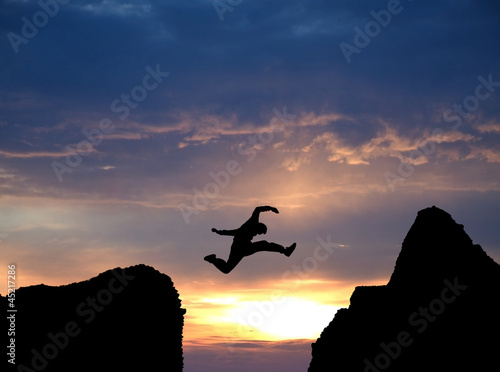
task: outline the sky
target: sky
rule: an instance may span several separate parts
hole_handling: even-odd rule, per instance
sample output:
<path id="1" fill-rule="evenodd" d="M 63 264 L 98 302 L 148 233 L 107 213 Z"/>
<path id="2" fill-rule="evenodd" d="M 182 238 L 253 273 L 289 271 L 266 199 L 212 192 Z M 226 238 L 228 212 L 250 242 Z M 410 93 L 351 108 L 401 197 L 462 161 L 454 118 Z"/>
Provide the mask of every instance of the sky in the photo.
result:
<path id="1" fill-rule="evenodd" d="M 434 205 L 446 210 L 489 255 L 500 263 L 500 92 L 499 3 L 495 1 L 461 1 L 177 0 L 98 1 L 58 0 L 24 1 L 0 0 L 0 262 L 7 276 L 7 265 L 15 263 L 17 287 L 39 284 L 58 285 L 85 280 L 113 267 L 148 264 L 171 277 L 187 310 L 184 336 L 185 372 L 232 370 L 305 371 L 310 360 L 310 346 L 340 307 L 347 307 L 355 286 L 387 284 L 404 238 L 419 210 Z M 280 213 L 262 213 L 261 220 L 269 227 L 265 239 L 287 246 L 296 241 L 298 247 L 291 257 L 264 252 L 246 258 L 227 276 L 202 259 L 210 253 L 226 259 L 232 238 L 213 234 L 210 228 L 231 229 L 239 227 L 259 204 L 275 206 Z M 2 280 L 0 293 L 7 294 L 6 280 Z"/>

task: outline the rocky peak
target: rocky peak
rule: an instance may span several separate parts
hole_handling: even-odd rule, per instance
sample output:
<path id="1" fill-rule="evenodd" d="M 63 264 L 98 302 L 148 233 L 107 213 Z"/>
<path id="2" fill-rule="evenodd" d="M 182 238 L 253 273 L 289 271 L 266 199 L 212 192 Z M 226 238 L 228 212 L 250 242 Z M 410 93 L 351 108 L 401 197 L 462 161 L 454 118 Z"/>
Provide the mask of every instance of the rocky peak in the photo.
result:
<path id="1" fill-rule="evenodd" d="M 356 371 L 372 372 L 389 371 L 406 372 L 456 370 L 492 370 L 497 368 L 500 342 L 494 335 L 500 334 L 500 267 L 466 234 L 462 225 L 456 223 L 447 212 L 432 206 L 419 212 L 404 241 L 391 278 L 387 286 L 371 286 L 357 287 L 351 297 L 351 303 L 348 309 L 340 309 L 312 347 L 312 357 L 309 372 Z"/>
<path id="2" fill-rule="evenodd" d="M 481 277 L 485 266 L 489 267 L 496 264 L 486 254 L 479 245 L 475 245 L 471 239 L 464 230 L 464 226 L 455 222 L 450 214 L 434 206 L 419 211 L 415 220 L 403 242 L 401 251 L 397 259 L 394 271 L 387 287 L 398 288 L 416 287 L 421 288 L 440 284 L 446 278 L 453 277 L 458 275 L 470 279 Z"/>

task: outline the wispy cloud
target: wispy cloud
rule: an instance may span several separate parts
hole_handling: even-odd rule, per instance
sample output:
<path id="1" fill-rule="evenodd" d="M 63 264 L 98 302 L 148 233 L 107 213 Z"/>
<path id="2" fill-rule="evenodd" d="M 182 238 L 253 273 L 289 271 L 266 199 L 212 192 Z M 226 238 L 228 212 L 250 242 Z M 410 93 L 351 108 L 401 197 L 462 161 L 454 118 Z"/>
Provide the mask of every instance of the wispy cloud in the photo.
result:
<path id="1" fill-rule="evenodd" d="M 39 151 L 29 152 L 15 152 L 0 150 L 0 156 L 7 158 L 18 158 L 22 159 L 41 158 L 58 158 L 67 156 L 69 153 L 68 151 L 60 152 Z"/>
<path id="2" fill-rule="evenodd" d="M 292 153 L 283 161 L 283 166 L 290 171 L 296 171 L 303 165 L 308 165 L 313 157 L 324 150 L 327 161 L 352 165 L 368 165 L 375 159 L 407 157 L 406 161 L 414 165 L 419 165 L 428 163 L 432 157 L 426 155 L 419 149 L 423 146 L 432 147 L 436 152 L 436 156 L 440 157 L 444 156 L 450 161 L 457 161 L 484 158 L 493 163 L 497 157 L 498 152 L 483 141 L 480 135 L 486 131 L 494 132 L 498 127 L 490 124 L 478 127 L 478 135 L 471 134 L 458 131 L 441 131 L 435 133 L 429 129 L 422 129 L 413 132 L 411 136 L 401 134 L 390 124 L 382 122 L 381 129 L 371 138 L 361 143 L 354 144 L 338 132 L 328 130 L 318 135 L 307 145 L 286 150 Z M 469 155 L 464 155 L 464 147 L 468 150 Z M 417 152 L 421 155 L 416 156 L 412 154 Z M 448 147 L 440 146 L 445 143 Z"/>
<path id="3" fill-rule="evenodd" d="M 500 123 L 495 121 L 490 121 L 486 123 L 477 124 L 473 127 L 481 133 L 489 133 L 500 134 Z"/>

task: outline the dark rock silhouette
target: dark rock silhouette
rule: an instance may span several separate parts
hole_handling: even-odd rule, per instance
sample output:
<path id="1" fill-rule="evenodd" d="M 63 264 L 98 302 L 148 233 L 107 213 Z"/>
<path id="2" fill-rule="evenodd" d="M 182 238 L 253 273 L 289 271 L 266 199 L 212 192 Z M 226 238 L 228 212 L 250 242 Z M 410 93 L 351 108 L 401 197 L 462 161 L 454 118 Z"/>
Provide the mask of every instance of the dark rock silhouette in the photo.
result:
<path id="1" fill-rule="evenodd" d="M 124 269 L 118 268 L 107 271 L 87 281 L 56 287 L 41 285 L 21 288 L 16 291 L 15 306 L 17 310 L 15 328 L 15 371 L 134 371 L 183 371 L 182 336 L 184 312 L 178 293 L 169 277 L 148 266 L 138 265 Z M 2 309 L 7 308 L 7 299 L 1 296 Z"/>
<path id="2" fill-rule="evenodd" d="M 434 207 L 421 210 L 405 239 L 393 273 L 386 286 L 357 287 L 351 296 L 349 308 L 339 310 L 330 324 L 325 328 L 320 337 L 312 346 L 312 358 L 308 372 L 329 371 L 362 371 L 366 372 L 389 371 L 481 371 L 498 370 L 500 343 L 500 265 L 494 262 L 479 245 L 474 244 L 461 225 L 457 224 L 449 214 Z"/>

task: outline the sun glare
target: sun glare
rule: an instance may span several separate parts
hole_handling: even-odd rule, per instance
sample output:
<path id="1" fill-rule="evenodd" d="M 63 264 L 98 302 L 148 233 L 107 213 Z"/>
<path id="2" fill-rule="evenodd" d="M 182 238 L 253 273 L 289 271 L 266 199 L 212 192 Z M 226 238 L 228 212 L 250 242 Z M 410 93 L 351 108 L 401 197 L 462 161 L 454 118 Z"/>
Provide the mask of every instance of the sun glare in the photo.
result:
<path id="1" fill-rule="evenodd" d="M 338 308 L 334 306 L 322 304 L 312 301 L 292 297 L 288 297 L 280 300 L 279 302 L 273 301 L 251 301 L 238 303 L 233 308 L 228 310 L 226 320 L 237 324 L 244 329 L 250 332 L 257 330 L 261 336 L 265 336 L 269 340 L 302 339 L 313 339 L 318 337 L 323 329 L 326 327 L 333 318 Z"/>

